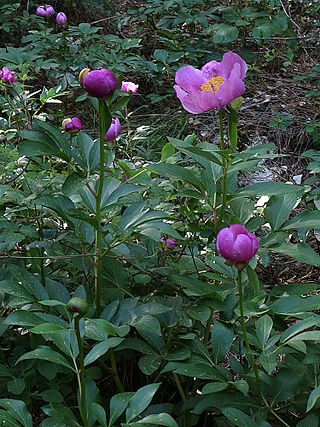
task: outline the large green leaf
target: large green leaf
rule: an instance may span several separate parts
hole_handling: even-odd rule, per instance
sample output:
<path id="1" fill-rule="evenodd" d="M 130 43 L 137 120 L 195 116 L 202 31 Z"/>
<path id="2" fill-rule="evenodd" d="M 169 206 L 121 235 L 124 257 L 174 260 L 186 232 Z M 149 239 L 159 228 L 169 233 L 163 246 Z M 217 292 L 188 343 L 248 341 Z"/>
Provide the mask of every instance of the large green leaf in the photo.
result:
<path id="1" fill-rule="evenodd" d="M 308 311 L 318 310 L 320 305 L 320 296 L 308 296 L 307 297 L 291 296 L 283 297 L 271 304 L 270 308 L 274 313 L 279 314 L 287 315 L 291 314 L 304 313 Z"/>
<path id="2" fill-rule="evenodd" d="M 306 243 L 300 243 L 294 244 L 286 242 L 278 246 L 269 248 L 274 252 L 286 255 L 302 263 L 310 265 L 320 266 L 320 256 L 316 254 L 314 250 Z"/>
<path id="3" fill-rule="evenodd" d="M 214 27 L 216 31 L 212 38 L 213 43 L 219 44 L 223 44 L 230 43 L 234 41 L 238 38 L 239 34 L 239 30 L 234 26 L 229 25 L 225 24 L 216 24 Z"/>
<path id="4" fill-rule="evenodd" d="M 228 419 L 232 424 L 238 427 L 258 427 L 258 424 L 255 423 L 252 419 L 252 418 L 242 411 L 236 408 L 230 407 L 226 407 L 221 410 L 222 412 Z"/>
<path id="5" fill-rule="evenodd" d="M 226 353 L 230 348 L 232 344 L 234 336 L 233 329 L 229 328 L 220 322 L 216 322 L 212 328 L 211 333 L 211 338 L 212 350 L 214 358 L 216 365 L 220 361 L 225 357 Z"/>
<path id="6" fill-rule="evenodd" d="M 128 392 L 127 393 L 123 393 L 115 395 L 111 398 L 110 403 L 110 418 L 108 426 L 109 427 L 113 426 L 114 424 L 122 414 L 124 412 L 128 405 L 130 399 L 133 395 L 135 393 Z"/>
<path id="7" fill-rule="evenodd" d="M 267 204 L 266 208 L 264 210 L 264 214 L 265 218 L 269 223 L 273 230 L 278 230 L 285 221 L 286 221 L 290 214 L 296 203 L 298 198 L 296 193 L 288 193 L 288 194 L 272 196 Z"/>
<path id="8" fill-rule="evenodd" d="M 64 366 L 65 367 L 74 371 L 73 367 L 60 353 L 56 352 L 49 347 L 45 346 L 41 346 L 36 349 L 32 351 L 28 352 L 24 354 L 20 357 L 19 358 L 16 363 L 18 363 L 24 360 L 28 360 L 33 359 L 43 360 Z"/>
<path id="9" fill-rule="evenodd" d="M 201 191 L 203 190 L 203 186 L 201 182 L 191 170 L 175 164 L 159 163 L 161 164 L 152 165 L 150 168 L 151 171 L 156 172 L 161 175 L 167 176 L 171 178 L 176 178 L 181 180 L 190 184 L 198 190 Z"/>
<path id="10" fill-rule="evenodd" d="M 308 210 L 297 215 L 288 221 L 282 226 L 282 230 L 301 229 L 299 228 L 308 229 L 320 229 L 320 211 L 318 210 L 314 211 L 310 211 Z"/>
<path id="11" fill-rule="evenodd" d="M 33 426 L 31 414 L 28 411 L 25 403 L 21 401 L 17 400 L 9 399 L 1 399 L 0 402 L 0 407 L 1 407 L 7 410 L 15 419 L 21 423 L 23 427 L 31 427 Z M 1 425 L 6 426 L 8 425 L 4 423 Z M 1 419 L 1 414 L 0 417 L 0 421 L 5 421 Z"/>
<path id="12" fill-rule="evenodd" d="M 84 365 L 86 366 L 92 363 L 106 353 L 111 348 L 113 348 L 120 344 L 123 340 L 123 338 L 113 337 L 115 338 L 109 338 L 95 345 L 86 356 L 84 360 Z"/>
<path id="13" fill-rule="evenodd" d="M 135 419 L 139 415 L 148 407 L 152 400 L 154 395 L 158 389 L 161 383 L 156 383 L 154 384 L 150 384 L 145 386 L 141 388 L 130 398 L 126 412 L 126 422 L 129 423 Z"/>
<path id="14" fill-rule="evenodd" d="M 160 414 L 155 414 L 149 415 L 138 421 L 137 424 L 146 425 L 157 425 L 171 427 L 179 427 L 175 420 L 168 414 L 166 413 L 158 413 Z"/>
<path id="15" fill-rule="evenodd" d="M 250 196 L 271 196 L 282 195 L 292 193 L 300 193 L 304 192 L 302 187 L 293 185 L 280 182 L 263 182 L 261 183 L 257 183 L 247 186 L 238 194 Z"/>
<path id="16" fill-rule="evenodd" d="M 264 315 L 255 322 L 255 325 L 256 333 L 260 346 L 261 349 L 264 350 L 272 329 L 273 323 L 273 322 L 270 316 L 266 315 Z"/>

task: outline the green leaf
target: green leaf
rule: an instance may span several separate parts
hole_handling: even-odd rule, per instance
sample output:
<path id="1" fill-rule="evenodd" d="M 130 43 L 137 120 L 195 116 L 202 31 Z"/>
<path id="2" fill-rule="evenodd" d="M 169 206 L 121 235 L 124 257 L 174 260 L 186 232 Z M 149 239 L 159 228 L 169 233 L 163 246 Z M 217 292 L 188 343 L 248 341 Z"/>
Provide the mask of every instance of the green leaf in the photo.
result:
<path id="1" fill-rule="evenodd" d="M 7 390 L 11 393 L 16 395 L 20 395 L 25 389 L 26 385 L 24 379 L 20 378 L 14 378 L 13 380 L 8 382 L 7 385 Z"/>
<path id="2" fill-rule="evenodd" d="M 287 329 L 286 330 L 281 336 L 280 342 L 283 343 L 289 340 L 296 335 L 301 332 L 311 327 L 320 325 L 320 318 L 316 318 L 311 316 L 311 317 L 300 321 L 294 324 Z"/>
<path id="3" fill-rule="evenodd" d="M 252 418 L 242 411 L 238 409 L 230 407 L 226 407 L 226 408 L 221 409 L 222 412 L 231 423 L 236 426 L 241 427 L 258 427 L 258 426 L 252 419 Z"/>
<path id="4" fill-rule="evenodd" d="M 190 307 L 187 311 L 188 315 L 192 318 L 199 321 L 204 322 L 208 321 L 208 320 L 211 315 L 211 311 L 209 307 L 202 305 L 195 305 L 197 306 Z"/>
<path id="5" fill-rule="evenodd" d="M 31 427 L 33 426 L 31 414 L 28 412 L 26 404 L 23 402 L 18 400 L 8 399 L 1 399 L 0 402 L 0 407 L 7 409 L 14 417 L 15 419 L 21 423 L 23 427 Z M 8 424 L 3 424 L 4 427 Z M 3 420 L 1 419 L 1 415 L 0 414 L 0 419 Z"/>
<path id="6" fill-rule="evenodd" d="M 259 341 L 261 347 L 260 347 L 264 352 L 266 344 L 268 340 L 273 326 L 273 322 L 270 316 L 266 315 L 264 315 L 255 322 L 255 324 L 256 334 Z"/>
<path id="7" fill-rule="evenodd" d="M 138 365 L 141 371 L 146 375 L 151 375 L 160 367 L 161 363 L 161 358 L 162 357 L 155 353 L 154 354 L 142 356 L 139 360 Z"/>
<path id="8" fill-rule="evenodd" d="M 202 394 L 207 394 L 216 393 L 225 390 L 227 387 L 228 389 L 228 383 L 220 382 L 212 382 L 205 385 L 202 390 Z"/>
<path id="9" fill-rule="evenodd" d="M 297 427 L 319 427 L 319 417 L 315 414 L 309 414 L 308 416 L 299 422 L 296 426 Z"/>
<path id="10" fill-rule="evenodd" d="M 63 327 L 56 324 L 50 323 L 44 323 L 36 326 L 29 330 L 33 333 L 36 334 L 49 334 L 63 332 L 67 330 Z"/>
<path id="11" fill-rule="evenodd" d="M 287 315 L 292 314 L 302 313 L 319 309 L 320 303 L 320 296 L 308 296 L 304 297 L 294 296 L 283 297 L 271 304 L 270 308 L 274 313 L 279 314 Z"/>
<path id="12" fill-rule="evenodd" d="M 148 168 L 153 172 L 157 172 L 160 175 L 170 176 L 168 177 L 172 178 L 177 178 L 192 185 L 194 187 L 200 191 L 202 191 L 203 187 L 202 183 L 195 175 L 192 171 L 181 166 L 174 164 L 168 164 L 162 163 L 160 164 L 153 165 Z"/>
<path id="13" fill-rule="evenodd" d="M 283 225 L 281 229 L 284 230 L 299 229 L 303 228 L 304 229 L 320 229 L 320 214 L 319 210 L 314 211 L 310 211 L 308 210 L 297 215 L 288 221 Z"/>
<path id="14" fill-rule="evenodd" d="M 226 353 L 230 348 L 232 344 L 234 336 L 234 333 L 232 329 L 227 327 L 221 322 L 216 322 L 211 330 L 211 339 L 212 351 L 216 365 L 220 361 L 225 357 Z"/>
<path id="15" fill-rule="evenodd" d="M 16 364 L 24 360 L 28 360 L 33 359 L 43 360 L 64 366 L 65 367 L 74 371 L 74 369 L 64 357 L 60 354 L 54 351 L 49 347 L 45 346 L 40 346 L 35 350 L 28 352 L 24 354 L 17 360 Z"/>
<path id="16" fill-rule="evenodd" d="M 161 383 L 156 383 L 154 384 L 150 384 L 145 386 L 141 388 L 130 398 L 126 412 L 126 422 L 129 423 L 135 419 L 139 415 L 148 407 L 152 400 L 154 395 L 158 389 Z"/>
<path id="17" fill-rule="evenodd" d="M 168 143 L 164 145 L 161 151 L 161 162 L 163 162 L 168 158 L 174 155 L 175 151 L 174 146 L 170 143 Z"/>
<path id="18" fill-rule="evenodd" d="M 230 43 L 238 38 L 239 34 L 239 30 L 234 26 L 232 26 L 224 24 L 216 24 L 215 27 L 216 31 L 212 39 L 213 43 L 221 44 Z"/>
<path id="19" fill-rule="evenodd" d="M 306 412 L 310 411 L 315 405 L 320 396 L 320 386 L 318 386 L 311 392 L 308 398 Z"/>
<path id="20" fill-rule="evenodd" d="M 316 266 L 320 266 L 320 256 L 316 254 L 314 250 L 306 243 L 299 243 L 295 244 L 289 243 L 284 243 L 281 245 L 269 248 L 274 252 L 286 255 L 302 263 Z"/>
<path id="21" fill-rule="evenodd" d="M 138 421 L 137 424 L 146 424 L 150 425 L 151 424 L 164 426 L 171 427 L 179 427 L 175 420 L 168 414 L 166 413 L 160 413 L 158 414 L 154 414 L 147 416 L 144 418 Z"/>
<path id="22" fill-rule="evenodd" d="M 8 268 L 12 276 L 19 284 L 21 286 L 38 300 L 44 300 L 49 299 L 48 293 L 44 288 L 39 279 L 34 275 L 29 272 L 24 268 L 17 265 L 11 264 Z"/>
<path id="23" fill-rule="evenodd" d="M 99 424 L 103 426 L 107 426 L 107 420 L 106 413 L 103 407 L 100 405 L 96 403 L 92 403 L 91 406 L 92 407 L 92 411 Z"/>
<path id="24" fill-rule="evenodd" d="M 296 203 L 298 198 L 296 193 L 290 193 L 282 195 L 272 196 L 267 204 L 266 208 L 264 210 L 264 214 L 265 218 L 269 223 L 273 230 L 278 230 L 287 219 L 289 216 Z"/>
<path id="25" fill-rule="evenodd" d="M 134 394 L 135 393 L 128 392 L 126 393 L 121 393 L 113 396 L 110 401 L 110 418 L 108 426 L 109 427 L 113 426 L 114 424 L 122 414 L 124 412 L 128 405 L 130 399 Z"/>
<path id="26" fill-rule="evenodd" d="M 123 338 L 113 337 L 115 338 L 110 338 L 95 345 L 86 356 L 84 360 L 84 365 L 86 366 L 92 363 L 103 355 L 111 348 L 113 348 L 120 344 L 123 340 Z"/>
<path id="27" fill-rule="evenodd" d="M 7 325 L 16 325 L 24 327 L 28 327 L 38 325 L 42 323 L 43 323 L 43 319 L 31 312 L 22 310 L 18 311 L 18 310 L 9 314 L 6 318 L 3 323 Z"/>

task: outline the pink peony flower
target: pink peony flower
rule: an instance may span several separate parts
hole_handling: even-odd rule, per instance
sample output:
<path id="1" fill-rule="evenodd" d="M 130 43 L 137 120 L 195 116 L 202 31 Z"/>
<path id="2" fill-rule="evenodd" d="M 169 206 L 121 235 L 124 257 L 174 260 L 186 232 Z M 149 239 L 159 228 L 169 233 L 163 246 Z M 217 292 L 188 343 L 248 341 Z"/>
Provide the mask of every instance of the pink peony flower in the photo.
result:
<path id="1" fill-rule="evenodd" d="M 1 80 L 7 84 L 11 84 L 16 82 L 17 80 L 12 74 L 10 70 L 6 67 L 3 67 L 1 71 L 0 72 L 0 80 Z"/>
<path id="2" fill-rule="evenodd" d="M 113 141 L 121 134 L 121 130 L 122 130 L 120 122 L 118 118 L 113 118 L 111 122 L 111 124 L 106 134 L 105 139 L 107 141 Z"/>
<path id="3" fill-rule="evenodd" d="M 224 54 L 221 62 L 211 61 L 205 65 L 199 70 L 191 66 L 187 66 L 183 67 L 177 71 L 175 79 L 176 84 L 174 88 L 177 96 L 181 102 L 184 109 L 193 114 L 203 113 L 212 109 L 221 109 L 243 94 L 245 90 L 245 86 L 243 81 L 246 75 L 247 66 L 244 60 L 238 55 L 232 52 L 228 52 Z"/>
<path id="4" fill-rule="evenodd" d="M 219 255 L 223 257 L 227 260 L 235 264 L 240 263 L 246 263 L 252 259 L 256 254 L 258 250 L 259 246 L 259 242 L 256 236 L 241 225 L 235 224 L 229 227 L 221 229 L 218 234 L 216 244 Z"/>
<path id="5" fill-rule="evenodd" d="M 131 93 L 129 94 L 135 95 L 137 93 L 139 86 L 139 85 L 132 82 L 124 82 L 123 80 L 122 84 L 121 89 L 122 92 Z"/>
<path id="6" fill-rule="evenodd" d="M 63 120 L 62 124 L 62 128 L 67 132 L 76 132 L 80 131 L 83 127 L 80 119 L 76 117 L 72 117 L 74 118 L 67 118 Z"/>
<path id="7" fill-rule="evenodd" d="M 112 72 L 107 69 L 93 70 L 83 69 L 79 76 L 80 83 L 87 92 L 91 96 L 99 98 L 106 98 L 107 96 L 112 94 L 117 87 L 118 83 L 116 78 Z"/>

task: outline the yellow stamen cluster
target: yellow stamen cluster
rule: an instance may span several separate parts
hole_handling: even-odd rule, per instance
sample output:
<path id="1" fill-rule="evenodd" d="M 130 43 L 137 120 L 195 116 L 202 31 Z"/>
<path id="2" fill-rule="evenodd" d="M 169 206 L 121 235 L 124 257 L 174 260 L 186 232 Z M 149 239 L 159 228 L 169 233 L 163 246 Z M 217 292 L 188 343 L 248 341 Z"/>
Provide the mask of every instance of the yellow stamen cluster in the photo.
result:
<path id="1" fill-rule="evenodd" d="M 224 81 L 224 77 L 220 76 L 216 76 L 218 77 L 212 77 L 205 83 L 201 84 L 201 91 L 204 92 L 210 92 L 216 94 L 218 91 L 221 85 Z"/>

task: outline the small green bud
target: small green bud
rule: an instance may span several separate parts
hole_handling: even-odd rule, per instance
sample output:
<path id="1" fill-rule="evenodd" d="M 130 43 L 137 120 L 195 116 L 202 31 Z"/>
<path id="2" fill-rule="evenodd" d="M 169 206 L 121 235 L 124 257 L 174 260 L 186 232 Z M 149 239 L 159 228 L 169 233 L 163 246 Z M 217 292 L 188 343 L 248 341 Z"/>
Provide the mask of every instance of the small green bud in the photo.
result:
<path id="1" fill-rule="evenodd" d="M 235 110 L 239 110 L 241 108 L 243 101 L 244 98 L 240 96 L 241 97 L 236 98 L 229 104 L 231 108 Z"/>
<path id="2" fill-rule="evenodd" d="M 67 304 L 67 308 L 70 313 L 77 313 L 81 316 L 82 316 L 86 315 L 89 309 L 89 305 L 86 301 L 79 297 L 72 297 Z"/>

